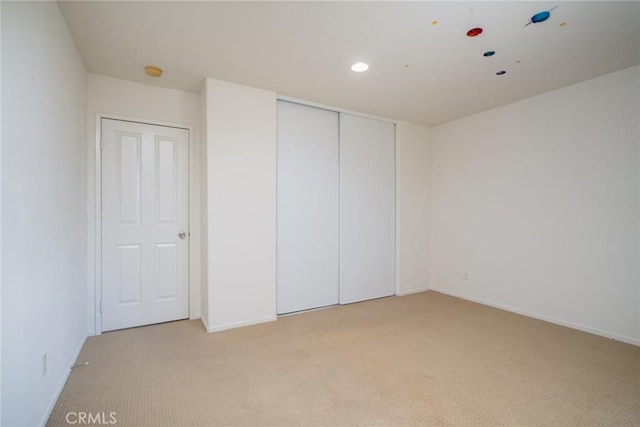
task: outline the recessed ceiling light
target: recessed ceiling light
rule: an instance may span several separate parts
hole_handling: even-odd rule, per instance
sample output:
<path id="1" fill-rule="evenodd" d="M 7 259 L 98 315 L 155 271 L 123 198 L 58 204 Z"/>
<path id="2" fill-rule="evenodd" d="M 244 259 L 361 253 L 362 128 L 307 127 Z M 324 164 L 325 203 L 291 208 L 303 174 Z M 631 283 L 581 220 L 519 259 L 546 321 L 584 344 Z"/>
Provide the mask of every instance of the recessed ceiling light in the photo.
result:
<path id="1" fill-rule="evenodd" d="M 368 70 L 369 69 L 369 65 L 365 63 L 361 62 L 357 62 L 351 66 L 351 70 L 355 72 L 363 72 Z"/>
<path id="2" fill-rule="evenodd" d="M 156 66 L 149 65 L 145 66 L 145 71 L 147 75 L 153 77 L 157 78 L 161 76 L 163 72 L 163 70 Z"/>

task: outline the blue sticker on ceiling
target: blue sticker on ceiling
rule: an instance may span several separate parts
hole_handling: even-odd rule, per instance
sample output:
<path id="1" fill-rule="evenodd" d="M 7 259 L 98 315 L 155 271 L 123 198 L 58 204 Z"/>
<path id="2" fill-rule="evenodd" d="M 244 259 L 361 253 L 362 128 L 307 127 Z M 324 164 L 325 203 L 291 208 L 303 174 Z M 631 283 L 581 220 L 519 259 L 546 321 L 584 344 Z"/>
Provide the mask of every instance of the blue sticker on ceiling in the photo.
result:
<path id="1" fill-rule="evenodd" d="M 556 6 L 548 10 L 539 12 L 533 15 L 530 19 L 530 21 L 524 26 L 527 26 L 533 23 L 534 24 L 543 22 L 550 18 L 551 14 L 551 10 L 552 11 L 558 7 L 559 6 Z"/>

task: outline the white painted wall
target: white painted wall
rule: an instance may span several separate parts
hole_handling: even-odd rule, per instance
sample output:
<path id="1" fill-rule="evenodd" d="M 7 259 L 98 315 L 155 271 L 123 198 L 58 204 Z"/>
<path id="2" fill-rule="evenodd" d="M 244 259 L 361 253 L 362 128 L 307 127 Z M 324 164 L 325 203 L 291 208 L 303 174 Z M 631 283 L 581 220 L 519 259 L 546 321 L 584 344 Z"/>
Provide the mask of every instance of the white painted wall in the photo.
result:
<path id="1" fill-rule="evenodd" d="M 639 245 L 640 225 L 639 157 L 640 67 L 631 68 L 551 92 L 434 128 L 431 143 L 431 260 L 432 287 L 437 290 L 640 345 Z"/>
<path id="2" fill-rule="evenodd" d="M 209 332 L 276 319 L 276 107 L 276 96 L 274 92 L 251 88 L 211 79 L 206 80 L 206 126 L 208 222 L 208 318 L 204 320 Z"/>
<path id="3" fill-rule="evenodd" d="M 396 125 L 396 274 L 396 295 L 405 295 L 430 289 L 429 274 L 429 193 L 430 189 L 429 174 L 429 129 L 425 126 L 399 121 Z"/>
<path id="4" fill-rule="evenodd" d="M 0 226 L 0 380 L 2 377 L 2 304 L 2 245 L 2 227 Z M 0 190 L 2 187 L 2 166 L 1 168 L 2 162 L 2 102 L 0 102 Z M 0 424 L 2 420 L 2 388 L 0 385 Z M 0 83 L 2 81 L 2 55 L 0 55 Z M 2 198 L 0 195 L 0 225 L 2 219 L 1 207 L 2 205 Z M 0 1 L 0 24 L 2 21 L 2 4 Z M 0 31 L 0 46 L 2 46 L 2 31 Z M 0 84 L 0 99 L 2 99 L 2 85 Z"/>
<path id="5" fill-rule="evenodd" d="M 45 422 L 86 338 L 86 122 L 86 75 L 84 67 L 55 2 L 3 2 L 2 7 L 2 120 L 2 247 L 2 425 L 40 425 Z M 48 372 L 43 377 L 42 356 L 47 352 Z"/>
<path id="6" fill-rule="evenodd" d="M 208 237 L 207 214 L 208 199 L 207 194 L 208 189 L 207 182 L 207 149 L 206 145 L 207 125 L 207 85 L 204 83 L 200 94 L 201 132 L 200 157 L 198 162 L 202 171 L 200 177 L 200 217 L 201 221 L 200 256 L 202 261 L 200 266 L 201 294 L 201 318 L 207 328 L 206 322 L 209 318 L 208 268 Z"/>
<path id="7" fill-rule="evenodd" d="M 190 154 L 194 177 L 194 184 L 190 189 L 191 206 L 190 219 L 190 270 L 191 318 L 200 317 L 200 242 L 201 236 L 200 223 L 200 176 L 201 140 L 200 135 L 201 101 L 199 95 L 191 93 L 121 80 L 88 73 L 87 106 L 87 132 L 86 136 L 87 156 L 87 199 L 88 231 L 87 242 L 88 264 L 87 281 L 88 287 L 87 310 L 87 329 L 91 335 L 101 332 L 96 327 L 95 317 L 96 309 L 96 242 L 95 238 L 96 222 L 96 115 L 100 113 L 155 122 L 163 122 L 194 127 L 194 150 Z"/>

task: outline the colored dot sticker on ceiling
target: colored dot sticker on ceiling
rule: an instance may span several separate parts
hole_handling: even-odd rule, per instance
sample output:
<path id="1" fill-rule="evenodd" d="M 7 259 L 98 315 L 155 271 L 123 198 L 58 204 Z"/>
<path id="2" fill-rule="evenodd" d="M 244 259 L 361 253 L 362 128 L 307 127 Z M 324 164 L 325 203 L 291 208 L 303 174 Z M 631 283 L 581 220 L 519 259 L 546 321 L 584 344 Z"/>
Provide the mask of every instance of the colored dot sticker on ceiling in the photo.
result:
<path id="1" fill-rule="evenodd" d="M 497 72 L 496 71 L 496 75 L 500 76 L 506 74 L 506 71 L 505 70 L 501 70 Z"/>
<path id="2" fill-rule="evenodd" d="M 479 35 L 483 32 L 483 29 L 479 27 L 477 27 L 469 30 L 466 34 L 469 37 L 475 37 Z"/>
<path id="3" fill-rule="evenodd" d="M 438 21 L 437 20 L 433 20 L 431 24 L 434 26 L 438 25 Z"/>
<path id="4" fill-rule="evenodd" d="M 539 12 L 533 15 L 530 19 L 530 21 L 524 26 L 527 26 L 533 23 L 534 24 L 543 22 L 550 18 L 551 14 L 551 10 L 552 11 L 559 6 L 556 6 L 548 10 Z"/>
<path id="5" fill-rule="evenodd" d="M 494 55 L 496 51 L 490 50 L 483 53 L 484 58 L 485 57 L 490 57 Z"/>

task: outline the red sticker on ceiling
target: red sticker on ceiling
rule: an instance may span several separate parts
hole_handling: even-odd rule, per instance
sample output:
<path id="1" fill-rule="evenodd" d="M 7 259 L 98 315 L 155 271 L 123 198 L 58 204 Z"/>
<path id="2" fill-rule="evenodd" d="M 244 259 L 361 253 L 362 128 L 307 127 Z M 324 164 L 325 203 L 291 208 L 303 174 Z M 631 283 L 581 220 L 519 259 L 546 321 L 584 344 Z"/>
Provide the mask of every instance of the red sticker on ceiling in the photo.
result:
<path id="1" fill-rule="evenodd" d="M 483 32 L 483 29 L 479 27 L 478 27 L 470 29 L 467 33 L 467 36 L 470 37 L 475 37 L 479 35 Z"/>

